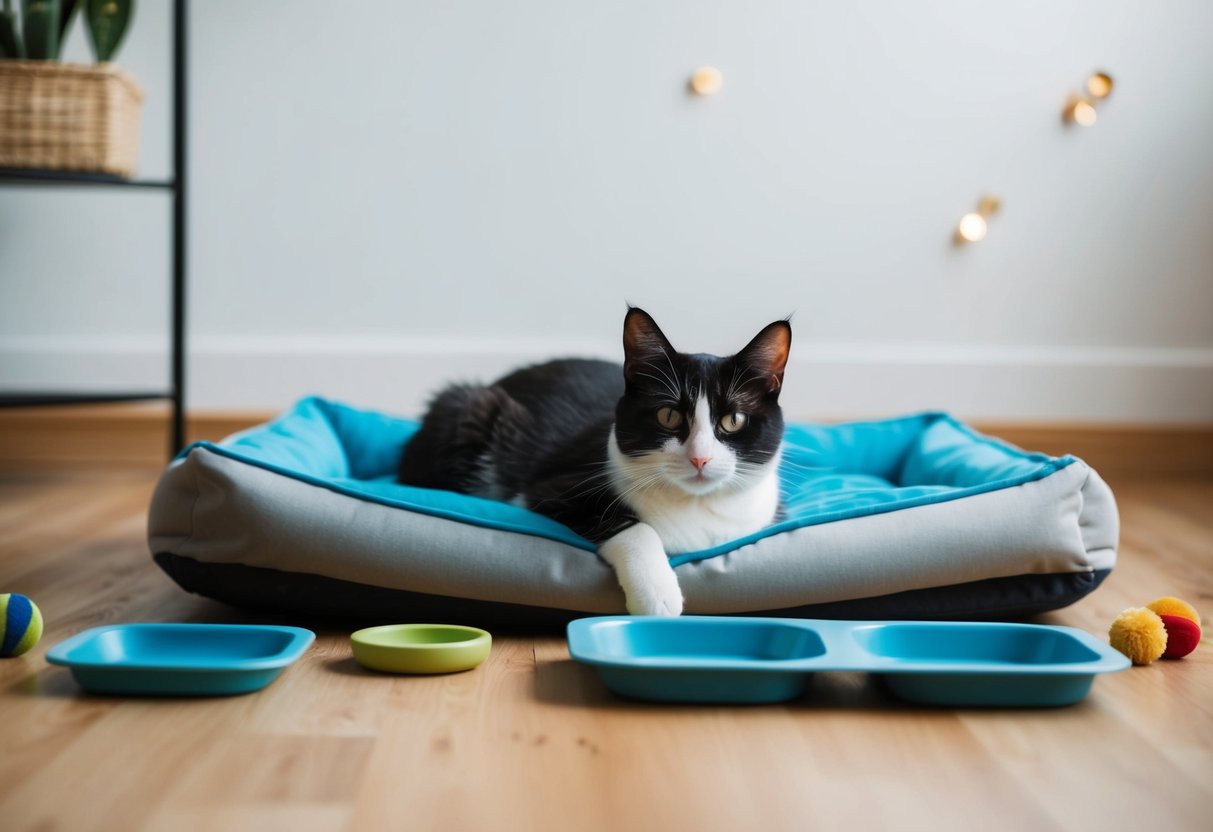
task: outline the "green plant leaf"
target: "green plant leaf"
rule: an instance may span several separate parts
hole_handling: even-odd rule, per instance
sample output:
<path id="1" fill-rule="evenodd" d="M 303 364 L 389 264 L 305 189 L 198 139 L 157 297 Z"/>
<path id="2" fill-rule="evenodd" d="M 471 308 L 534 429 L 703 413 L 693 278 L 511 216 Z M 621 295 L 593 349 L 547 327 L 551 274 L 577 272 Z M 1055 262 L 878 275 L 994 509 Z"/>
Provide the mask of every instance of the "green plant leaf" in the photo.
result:
<path id="1" fill-rule="evenodd" d="M 133 9 L 133 0 L 86 0 L 85 10 L 87 21 L 87 26 L 95 55 L 98 62 L 110 61 L 118 49 L 125 35 Z"/>
<path id="2" fill-rule="evenodd" d="M 70 25 L 79 6 L 79 0 L 60 0 L 60 17 L 59 34 L 60 50 L 66 39 L 66 32 Z"/>
<path id="3" fill-rule="evenodd" d="M 19 33 L 16 15 L 12 10 L 10 0 L 4 0 L 3 9 L 0 13 L 0 58 L 20 59 L 25 57 L 23 45 Z"/>
<path id="4" fill-rule="evenodd" d="M 60 11 L 59 0 L 23 0 L 22 25 L 26 56 L 34 60 L 57 60 L 59 56 L 59 15 Z"/>

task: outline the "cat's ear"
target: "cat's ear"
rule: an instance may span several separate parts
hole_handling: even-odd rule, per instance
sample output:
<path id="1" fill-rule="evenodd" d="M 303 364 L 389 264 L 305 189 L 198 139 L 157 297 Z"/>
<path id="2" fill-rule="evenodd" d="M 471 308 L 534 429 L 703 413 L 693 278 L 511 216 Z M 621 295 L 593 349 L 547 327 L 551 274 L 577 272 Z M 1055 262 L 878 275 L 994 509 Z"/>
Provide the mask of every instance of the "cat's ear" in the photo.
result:
<path id="1" fill-rule="evenodd" d="M 791 335 L 791 326 L 787 320 L 773 322 L 766 327 L 737 355 L 737 359 L 758 373 L 766 382 L 766 389 L 768 393 L 778 392 L 782 385 L 784 372 L 790 351 Z"/>
<path id="2" fill-rule="evenodd" d="M 624 373 L 626 381 L 631 382 L 637 369 L 642 366 L 658 360 L 664 361 L 666 357 L 676 352 L 650 315 L 637 307 L 630 307 L 625 318 L 623 330 L 624 362 Z"/>

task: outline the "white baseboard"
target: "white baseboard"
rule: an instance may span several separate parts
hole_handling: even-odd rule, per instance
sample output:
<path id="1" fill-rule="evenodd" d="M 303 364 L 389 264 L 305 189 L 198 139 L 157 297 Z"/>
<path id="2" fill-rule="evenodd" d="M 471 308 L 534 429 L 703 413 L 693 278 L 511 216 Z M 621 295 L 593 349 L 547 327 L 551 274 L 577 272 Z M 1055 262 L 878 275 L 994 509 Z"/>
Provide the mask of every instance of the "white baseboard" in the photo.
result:
<path id="1" fill-rule="evenodd" d="M 1169 348 L 982 346 L 800 343 L 795 349 L 787 371 L 783 402 L 788 417 L 797 419 L 877 417 L 920 410 L 947 410 L 965 419 L 1058 422 L 1190 424 L 1213 423 L 1213 348 Z M 618 359 L 619 346 L 612 340 L 382 338 L 200 337 L 191 340 L 187 372 L 188 406 L 197 410 L 279 410 L 301 396 L 314 393 L 403 414 L 417 414 L 434 390 L 451 380 L 489 380 L 521 364 L 572 355 Z M 168 377 L 165 341 L 152 338 L 9 337 L 0 337 L 0 390 L 102 390 L 166 386 Z"/>

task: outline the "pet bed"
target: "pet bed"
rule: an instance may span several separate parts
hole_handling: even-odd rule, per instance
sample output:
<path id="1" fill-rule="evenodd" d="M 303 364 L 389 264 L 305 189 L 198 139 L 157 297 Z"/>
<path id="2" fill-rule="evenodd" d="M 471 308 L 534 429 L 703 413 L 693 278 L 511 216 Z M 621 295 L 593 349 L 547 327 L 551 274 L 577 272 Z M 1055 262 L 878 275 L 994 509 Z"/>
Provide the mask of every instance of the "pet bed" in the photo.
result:
<path id="1" fill-rule="evenodd" d="M 185 589 L 245 608 L 371 620 L 425 620 L 527 626 L 559 624 L 583 615 L 623 613 L 625 600 L 611 569 L 595 555 L 594 545 L 553 520 L 507 503 L 395 483 L 399 455 L 418 423 L 317 398 L 307 398 L 275 420 L 216 443 L 195 443 L 168 465 L 155 490 L 149 517 L 149 545 L 156 562 Z M 1065 606 L 1093 590 L 1114 566 L 1119 522 L 1111 490 L 1081 459 L 1028 453 L 975 432 L 946 414 L 928 413 L 886 420 L 832 425 L 789 424 L 781 473 L 787 517 L 775 525 L 727 545 L 672 557 L 690 614 L 748 614 L 837 618 L 926 619 L 1019 617 Z"/>

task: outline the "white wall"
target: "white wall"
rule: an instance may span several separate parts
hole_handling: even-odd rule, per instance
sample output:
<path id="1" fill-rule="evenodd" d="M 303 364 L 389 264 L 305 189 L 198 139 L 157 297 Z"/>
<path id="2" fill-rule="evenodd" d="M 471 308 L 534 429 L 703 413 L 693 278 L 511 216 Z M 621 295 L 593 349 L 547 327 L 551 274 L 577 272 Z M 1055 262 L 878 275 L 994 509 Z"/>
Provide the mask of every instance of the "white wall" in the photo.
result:
<path id="1" fill-rule="evenodd" d="M 190 406 L 201 408 L 277 408 L 310 391 L 412 413 L 443 378 L 489 377 L 516 362 L 575 352 L 614 356 L 626 300 L 652 311 L 677 346 L 693 351 L 732 352 L 769 320 L 794 312 L 795 347 L 784 400 L 794 417 L 868 416 L 935 407 L 982 419 L 1213 422 L 1213 3 L 1187 2 L 805 3 L 800 0 L 582 3 L 540 1 L 433 3 L 206 0 L 192 9 Z M 0 385 L 123 385 L 164 378 L 168 209 L 162 195 L 0 189 Z M 164 4 L 143 2 L 120 61 L 148 87 L 142 173 L 168 173 L 168 19 Z M 1113 73 L 1118 86 L 1090 130 L 1064 126 L 1059 115 L 1065 99 L 1097 67 Z M 959 250 L 950 239 L 956 220 L 988 192 L 1004 200 L 985 242 Z M 704 63 L 721 68 L 726 86 L 714 99 L 686 95 L 688 74 Z"/>

